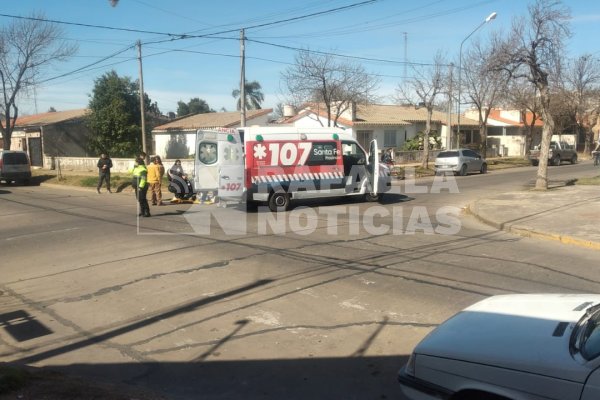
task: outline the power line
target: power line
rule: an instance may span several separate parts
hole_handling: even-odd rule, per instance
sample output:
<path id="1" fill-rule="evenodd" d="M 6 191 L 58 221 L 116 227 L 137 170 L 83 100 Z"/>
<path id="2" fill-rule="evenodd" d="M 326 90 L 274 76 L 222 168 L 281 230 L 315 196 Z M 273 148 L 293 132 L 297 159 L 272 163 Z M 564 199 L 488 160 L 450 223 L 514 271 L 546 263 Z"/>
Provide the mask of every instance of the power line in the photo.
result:
<path id="1" fill-rule="evenodd" d="M 239 58 L 239 55 L 235 54 L 214 53 L 182 49 L 172 49 L 163 51 L 146 55 L 145 58 L 161 55 L 173 52 L 189 53 L 230 58 Z M 246 56 L 247 59 L 257 60 L 262 61 L 291 66 L 299 66 L 295 63 L 278 60 L 269 59 L 260 57 Z M 378 77 L 393 78 L 406 78 L 405 76 L 393 75 L 389 75 L 373 73 L 366 73 L 369 75 Z"/>
<path id="2" fill-rule="evenodd" d="M 72 71 L 43 80 L 37 83 L 45 83 L 54 80 L 80 72 L 88 68 L 99 64 L 109 59 L 117 56 L 135 47 L 135 45 L 131 45 L 131 46 L 105 57 L 95 62 L 79 68 Z"/>
<path id="3" fill-rule="evenodd" d="M 353 59 L 364 61 L 377 62 L 397 64 L 402 65 L 425 66 L 433 66 L 436 64 L 426 63 L 421 63 L 402 61 L 373 58 L 357 56 L 345 55 L 337 53 L 314 50 L 305 49 L 289 46 L 266 42 L 258 40 L 252 39 L 247 39 L 247 41 L 261 44 L 295 51 L 306 52 L 324 55 L 328 56 L 332 56 L 344 58 Z"/>
<path id="4" fill-rule="evenodd" d="M 327 37 L 340 36 L 390 28 L 395 28 L 401 25 L 407 25 L 412 23 L 416 23 L 424 21 L 429 21 L 434 18 L 446 16 L 457 13 L 479 6 L 493 2 L 495 0 L 485 0 L 467 6 L 459 7 L 428 14 L 403 19 L 381 24 L 373 24 L 376 22 L 395 17 L 399 15 L 405 16 L 406 14 L 429 6 L 441 2 L 438 1 L 403 12 L 371 20 L 362 21 L 359 25 L 353 25 L 345 27 L 334 28 L 320 31 L 315 31 L 303 34 L 297 34 L 293 36 L 288 35 L 268 36 L 261 36 L 261 38 L 268 39 L 275 39 L 298 38 Z"/>
<path id="5" fill-rule="evenodd" d="M 120 31 L 135 33 L 139 33 L 168 36 L 174 40 L 181 39 L 210 37 L 214 35 L 219 35 L 228 33 L 239 32 L 240 28 L 232 29 L 214 33 L 209 33 L 201 35 L 196 35 L 153 31 L 124 28 L 119 28 L 103 25 L 98 25 L 64 21 L 35 17 L 27 17 L 0 13 L 0 16 L 10 18 L 43 22 L 92 28 Z M 312 13 L 304 15 L 255 25 L 242 28 L 246 30 L 292 22 L 317 16 L 333 13 L 374 3 L 381 0 L 367 0 L 327 10 Z"/>

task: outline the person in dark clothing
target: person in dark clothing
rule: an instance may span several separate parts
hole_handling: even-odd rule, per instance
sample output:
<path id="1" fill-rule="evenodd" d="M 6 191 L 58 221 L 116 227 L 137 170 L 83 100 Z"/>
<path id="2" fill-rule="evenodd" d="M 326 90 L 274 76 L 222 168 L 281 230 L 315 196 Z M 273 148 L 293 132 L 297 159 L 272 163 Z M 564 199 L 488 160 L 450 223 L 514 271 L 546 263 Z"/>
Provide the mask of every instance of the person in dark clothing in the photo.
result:
<path id="1" fill-rule="evenodd" d="M 99 181 L 97 187 L 97 191 L 99 195 L 104 181 L 106 181 L 106 185 L 108 193 L 112 193 L 110 186 L 110 171 L 113 166 L 112 161 L 107 154 L 102 154 L 98 161 L 97 166 L 99 170 Z"/>
<path id="2" fill-rule="evenodd" d="M 149 185 L 147 181 L 147 169 L 144 160 L 138 157 L 134 163 L 134 167 L 132 173 L 132 185 L 135 190 L 136 196 L 138 200 L 140 208 L 139 216 L 147 217 L 151 217 L 149 205 L 147 199 L 147 192 Z"/>
<path id="3" fill-rule="evenodd" d="M 389 164 L 393 163 L 392 150 L 390 149 L 384 151 L 381 158 L 381 162 L 385 164 Z"/>
<path id="4" fill-rule="evenodd" d="M 176 199 L 181 200 L 195 199 L 195 193 L 194 188 L 192 182 L 188 179 L 188 175 L 183 170 L 180 160 L 176 160 L 172 167 L 168 170 L 169 190 L 170 192 L 174 193 Z"/>

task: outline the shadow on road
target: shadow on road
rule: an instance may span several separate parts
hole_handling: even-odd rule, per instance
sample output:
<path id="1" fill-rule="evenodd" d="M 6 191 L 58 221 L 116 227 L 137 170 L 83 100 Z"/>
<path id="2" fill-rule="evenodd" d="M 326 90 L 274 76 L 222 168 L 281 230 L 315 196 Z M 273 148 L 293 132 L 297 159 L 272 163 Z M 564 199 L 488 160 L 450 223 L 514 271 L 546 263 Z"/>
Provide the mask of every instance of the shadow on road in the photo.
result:
<path id="1" fill-rule="evenodd" d="M 396 377 L 399 369 L 408 359 L 406 355 L 396 356 L 346 357 L 334 358 L 308 357 L 299 359 L 236 360 L 226 361 L 214 360 L 216 353 L 210 361 L 198 362 L 159 362 L 116 364 L 74 364 L 47 368 L 60 373 L 91 379 L 118 381 L 163 394 L 170 399 L 359 399 L 402 399 Z"/>

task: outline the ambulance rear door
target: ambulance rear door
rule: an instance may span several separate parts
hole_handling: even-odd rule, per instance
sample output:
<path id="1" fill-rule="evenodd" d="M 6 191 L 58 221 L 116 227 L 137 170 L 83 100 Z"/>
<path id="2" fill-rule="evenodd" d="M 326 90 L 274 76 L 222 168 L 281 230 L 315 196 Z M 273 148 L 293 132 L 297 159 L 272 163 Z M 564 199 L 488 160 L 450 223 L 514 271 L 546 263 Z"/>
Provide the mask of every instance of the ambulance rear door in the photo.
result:
<path id="1" fill-rule="evenodd" d="M 234 134 L 226 134 L 226 140 L 219 140 L 219 158 L 221 161 L 219 171 L 219 183 L 218 196 L 223 200 L 241 201 L 243 197 L 245 189 L 244 164 L 244 155 L 240 135 L 236 133 Z"/>

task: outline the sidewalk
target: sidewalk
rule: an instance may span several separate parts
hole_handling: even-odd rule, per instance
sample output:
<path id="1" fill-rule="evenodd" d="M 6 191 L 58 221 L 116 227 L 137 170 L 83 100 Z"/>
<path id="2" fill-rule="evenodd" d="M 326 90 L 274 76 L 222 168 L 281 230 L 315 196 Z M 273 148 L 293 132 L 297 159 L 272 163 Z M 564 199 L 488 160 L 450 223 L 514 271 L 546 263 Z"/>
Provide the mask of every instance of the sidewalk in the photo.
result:
<path id="1" fill-rule="evenodd" d="M 480 220 L 501 230 L 528 237 L 541 238 L 592 249 L 600 250 L 600 186 L 593 186 L 576 185 L 556 188 L 546 191 L 527 191 L 506 193 L 501 195 L 477 200 L 469 205 L 469 211 Z"/>

